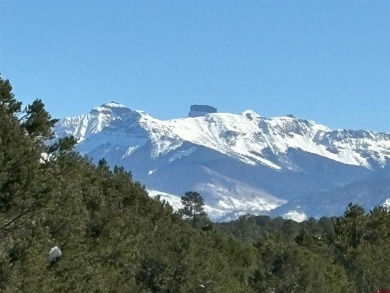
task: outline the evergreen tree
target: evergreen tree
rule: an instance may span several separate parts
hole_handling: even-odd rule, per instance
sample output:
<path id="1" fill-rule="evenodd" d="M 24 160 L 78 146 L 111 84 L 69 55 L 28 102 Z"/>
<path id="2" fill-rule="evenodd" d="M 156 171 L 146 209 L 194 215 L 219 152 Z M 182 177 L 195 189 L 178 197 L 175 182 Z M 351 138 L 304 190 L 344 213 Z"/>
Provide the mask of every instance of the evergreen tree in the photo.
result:
<path id="1" fill-rule="evenodd" d="M 0 77 L 0 110 L 2 115 L 8 114 L 9 115 L 14 115 L 20 113 L 21 109 L 22 103 L 16 100 L 13 93 L 12 92 L 12 87 L 9 81 L 10 80 L 5 80 Z"/>
<path id="2" fill-rule="evenodd" d="M 211 223 L 207 216 L 207 215 L 204 211 L 204 201 L 202 196 L 198 192 L 190 191 L 185 193 L 185 195 L 181 197 L 181 201 L 183 206 L 184 207 L 178 211 L 191 223 L 191 226 L 198 229 L 206 226 L 207 225 L 211 225 Z"/>
<path id="3" fill-rule="evenodd" d="M 181 197 L 181 200 L 183 207 L 180 211 L 182 214 L 192 219 L 195 216 L 204 213 L 204 202 L 203 198 L 198 192 L 190 191 L 185 193 L 185 195 Z"/>
<path id="4" fill-rule="evenodd" d="M 31 136 L 43 138 L 52 138 L 53 134 L 53 128 L 58 119 L 52 119 L 49 113 L 45 110 L 43 102 L 39 98 L 30 105 L 28 105 L 24 111 L 25 115 L 22 117 L 22 121 L 21 125 Z"/>

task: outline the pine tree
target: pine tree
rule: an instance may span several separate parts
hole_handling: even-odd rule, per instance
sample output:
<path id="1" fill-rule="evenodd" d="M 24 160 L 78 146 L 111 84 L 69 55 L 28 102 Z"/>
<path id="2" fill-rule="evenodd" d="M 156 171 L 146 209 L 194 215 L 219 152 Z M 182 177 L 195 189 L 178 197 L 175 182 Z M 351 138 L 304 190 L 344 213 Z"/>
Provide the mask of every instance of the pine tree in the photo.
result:
<path id="1" fill-rule="evenodd" d="M 204 211 L 204 201 L 202 196 L 197 192 L 191 191 L 187 191 L 185 195 L 181 197 L 181 201 L 183 206 L 184 207 L 178 211 L 190 222 L 192 227 L 199 229 L 208 225 L 207 228 L 211 227 L 211 223 L 207 216 L 207 215 Z"/>
<path id="2" fill-rule="evenodd" d="M 43 102 L 39 98 L 30 105 L 28 105 L 24 111 L 24 115 L 21 120 L 22 120 L 21 126 L 28 132 L 30 136 L 42 138 L 52 138 L 53 134 L 53 128 L 58 119 L 52 119 L 49 113 L 45 110 Z"/>
<path id="3" fill-rule="evenodd" d="M 10 80 L 3 80 L 0 75 L 0 111 L 2 115 L 8 114 L 9 115 L 14 115 L 20 113 L 21 109 L 22 103 L 16 100 L 13 93 L 12 92 L 12 87 L 9 81 Z"/>

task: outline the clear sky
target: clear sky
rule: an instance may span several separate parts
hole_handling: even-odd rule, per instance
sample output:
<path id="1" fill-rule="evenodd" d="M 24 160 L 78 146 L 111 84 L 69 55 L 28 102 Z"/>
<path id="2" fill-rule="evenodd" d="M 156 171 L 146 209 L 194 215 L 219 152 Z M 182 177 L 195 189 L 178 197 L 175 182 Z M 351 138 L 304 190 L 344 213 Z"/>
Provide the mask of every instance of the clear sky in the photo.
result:
<path id="1" fill-rule="evenodd" d="M 59 0 L 41 1 L 0 0 L 0 71 L 3 78 L 11 79 L 16 97 L 27 104 L 37 98 L 43 100 L 53 117 L 73 116 L 88 112 L 93 107 L 113 100 L 124 104 L 133 109 L 140 109 L 157 118 L 165 119 L 187 116 L 190 104 L 208 104 L 218 108 L 219 112 L 239 113 L 250 108 L 266 118 L 290 114 L 324 124 L 332 128 L 352 128 L 390 132 L 390 1 L 216 1 L 124 1 L 63 1 Z"/>

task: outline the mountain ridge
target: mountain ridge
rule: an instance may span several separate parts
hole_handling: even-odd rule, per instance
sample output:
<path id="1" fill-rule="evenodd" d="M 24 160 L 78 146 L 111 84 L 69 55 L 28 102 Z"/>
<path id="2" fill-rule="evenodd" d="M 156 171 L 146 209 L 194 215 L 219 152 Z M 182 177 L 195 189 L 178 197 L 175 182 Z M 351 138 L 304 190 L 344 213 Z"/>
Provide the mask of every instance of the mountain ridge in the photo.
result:
<path id="1" fill-rule="evenodd" d="M 379 174 L 389 166 L 390 158 L 390 134 L 361 130 L 332 130 L 325 126 L 312 121 L 296 118 L 291 115 L 271 118 L 262 117 L 253 111 L 247 110 L 240 114 L 224 113 L 207 113 L 202 116 L 162 120 L 154 118 L 143 111 L 132 110 L 118 103 L 112 102 L 94 108 L 88 113 L 77 117 L 60 119 L 55 128 L 58 137 L 73 135 L 80 141 L 75 149 L 97 160 L 104 157 L 111 165 L 121 165 L 133 172 L 136 179 L 144 183 L 148 188 L 172 194 L 183 194 L 187 183 L 187 191 L 195 188 L 205 194 L 206 203 L 212 203 L 211 208 L 221 208 L 228 212 L 266 213 L 294 197 L 307 195 L 311 193 L 329 190 L 357 181 L 366 179 L 369 174 L 375 173 Z M 268 200 L 274 204 L 262 206 L 257 203 L 257 209 L 239 209 L 231 203 L 244 200 L 251 201 Z M 169 184 L 180 186 L 176 188 L 168 187 Z"/>

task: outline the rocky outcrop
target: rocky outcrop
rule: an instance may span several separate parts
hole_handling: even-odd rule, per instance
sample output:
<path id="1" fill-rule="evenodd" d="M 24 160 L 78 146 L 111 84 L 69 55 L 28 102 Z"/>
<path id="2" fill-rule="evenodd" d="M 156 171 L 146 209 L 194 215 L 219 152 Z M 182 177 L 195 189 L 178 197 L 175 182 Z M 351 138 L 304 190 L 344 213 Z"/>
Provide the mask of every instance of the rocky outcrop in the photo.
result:
<path id="1" fill-rule="evenodd" d="M 188 113 L 188 117 L 194 117 L 205 116 L 206 114 L 213 113 L 217 113 L 217 109 L 211 106 L 207 105 L 191 105 L 189 115 Z"/>

